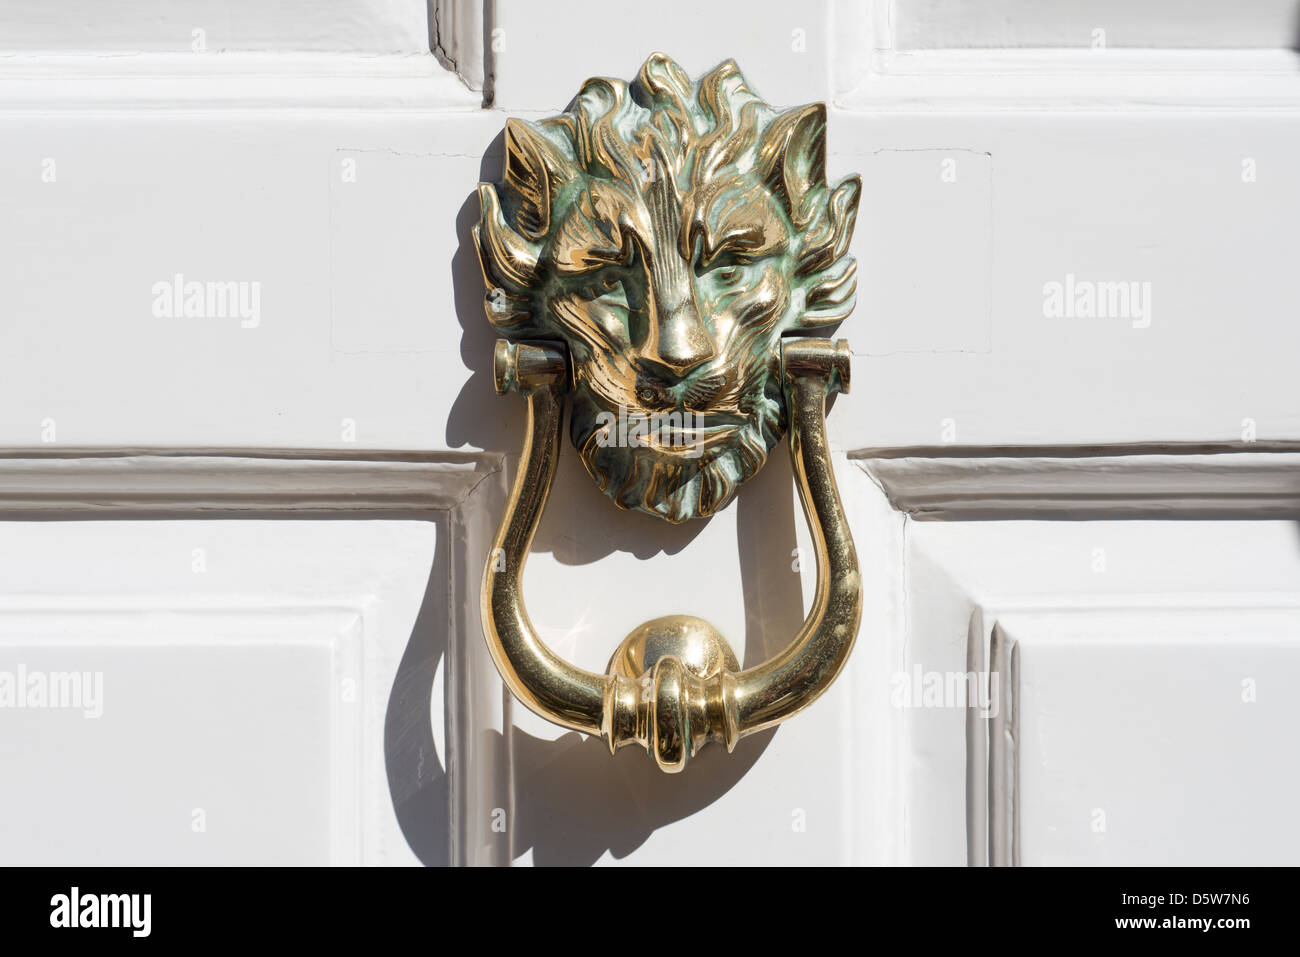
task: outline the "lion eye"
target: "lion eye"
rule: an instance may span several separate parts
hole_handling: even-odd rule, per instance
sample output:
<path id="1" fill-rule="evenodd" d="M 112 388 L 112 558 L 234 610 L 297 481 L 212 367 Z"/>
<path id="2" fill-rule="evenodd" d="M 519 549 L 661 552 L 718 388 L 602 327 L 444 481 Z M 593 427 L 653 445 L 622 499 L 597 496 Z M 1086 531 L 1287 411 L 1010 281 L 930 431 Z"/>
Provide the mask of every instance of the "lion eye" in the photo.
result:
<path id="1" fill-rule="evenodd" d="M 592 299 L 597 299 L 614 294 L 620 290 L 622 285 L 621 280 L 614 276 L 599 276 L 593 280 L 582 293 L 585 298 Z"/>
<path id="2" fill-rule="evenodd" d="M 646 409 L 662 409 L 672 407 L 676 401 L 671 389 L 661 384 L 638 377 L 638 382 L 635 389 L 636 400 Z"/>
<path id="3" fill-rule="evenodd" d="M 722 283 L 727 284 L 733 283 L 739 279 L 742 270 L 737 266 L 728 266 L 716 270 L 715 274 Z"/>

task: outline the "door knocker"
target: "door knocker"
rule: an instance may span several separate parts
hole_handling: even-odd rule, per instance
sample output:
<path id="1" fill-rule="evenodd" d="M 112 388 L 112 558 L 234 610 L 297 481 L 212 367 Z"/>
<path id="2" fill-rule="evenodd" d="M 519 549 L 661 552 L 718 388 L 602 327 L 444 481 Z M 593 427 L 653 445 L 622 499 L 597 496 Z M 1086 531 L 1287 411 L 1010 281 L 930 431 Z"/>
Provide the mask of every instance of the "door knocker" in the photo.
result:
<path id="1" fill-rule="evenodd" d="M 850 356 L 847 343 L 807 335 L 844 319 L 854 307 L 856 263 L 848 252 L 861 190 L 859 176 L 830 187 L 825 178 L 825 104 L 777 112 L 753 93 L 731 60 L 693 84 L 675 61 L 655 53 L 631 83 L 605 78 L 588 79 L 566 113 L 536 123 L 506 120 L 504 182 L 480 185 L 481 220 L 473 230 L 487 291 L 487 318 L 501 334 L 494 355 L 495 389 L 525 396 L 530 417 L 521 462 L 484 580 L 481 611 L 490 652 L 510 691 L 534 712 L 564 727 L 602 737 L 612 751 L 635 742 L 648 750 L 663 771 L 676 772 L 709 740 L 727 744 L 782 721 L 811 704 L 839 674 L 855 641 L 861 615 L 860 568 L 832 471 L 825 426 L 826 399 L 849 388 Z M 712 514 L 729 503 L 788 429 L 795 477 L 816 552 L 817 585 L 808 618 L 785 651 L 744 671 L 721 633 L 701 619 L 679 614 L 647 622 L 621 642 L 605 675 L 584 671 L 558 657 L 538 638 L 522 602 L 522 570 L 556 471 L 565 396 L 571 402 L 571 438 L 586 469 L 615 504 L 676 523 Z"/>

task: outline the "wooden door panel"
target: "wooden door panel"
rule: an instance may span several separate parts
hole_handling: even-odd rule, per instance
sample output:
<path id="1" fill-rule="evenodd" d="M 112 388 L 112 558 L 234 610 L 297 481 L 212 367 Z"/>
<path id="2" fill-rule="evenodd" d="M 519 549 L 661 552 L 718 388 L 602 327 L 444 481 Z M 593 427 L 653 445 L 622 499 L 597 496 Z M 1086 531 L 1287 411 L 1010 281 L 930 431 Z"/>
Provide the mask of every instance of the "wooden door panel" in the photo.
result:
<path id="1" fill-rule="evenodd" d="M 976 471 L 939 459 L 899 472 L 897 459 L 868 464 L 892 495 L 916 508 L 903 521 L 904 613 L 895 621 L 896 665 L 876 686 L 898 711 L 899 773 L 909 812 L 900 844 L 917 863 L 1220 863 L 1294 859 L 1297 834 L 1278 810 L 1275 797 L 1295 783 L 1279 730 L 1294 720 L 1283 688 L 1297 669 L 1295 596 L 1300 585 L 1300 552 L 1294 520 L 1270 519 L 1280 504 L 1259 492 L 1266 480 L 1244 455 L 1234 468 L 1218 456 L 1217 499 L 1207 502 L 1193 480 L 1171 473 L 1149 516 L 1171 509 L 1178 519 L 1037 520 L 1034 514 L 1137 514 L 1122 485 L 1101 469 L 1084 481 L 1081 461 L 1073 491 L 1047 497 L 1040 482 L 1051 467 L 1022 458 L 1008 471 L 1028 476 L 1019 482 L 991 467 L 979 492 Z M 1198 503 L 1209 517 L 1236 511 L 1237 521 L 1192 518 Z M 1124 475 L 1139 476 L 1153 464 L 1134 461 Z"/>
<path id="2" fill-rule="evenodd" d="M 327 864 L 416 862 L 395 813 L 421 785 L 431 809 L 437 806 L 429 784 L 445 776 L 446 742 L 441 740 L 421 757 L 430 768 L 422 782 L 385 726 L 415 720 L 408 710 L 422 699 L 396 700 L 411 679 L 404 661 L 435 558 L 435 525 L 414 521 L 125 521 L 110 522 L 4 523 L 6 592 L 0 603 L 0 764 L 9 786 L 0 800 L 0 856 L 6 864 Z M 443 728 L 441 706 L 434 721 L 426 684 L 422 719 Z M 416 644 L 432 653 L 434 636 L 423 633 Z"/>

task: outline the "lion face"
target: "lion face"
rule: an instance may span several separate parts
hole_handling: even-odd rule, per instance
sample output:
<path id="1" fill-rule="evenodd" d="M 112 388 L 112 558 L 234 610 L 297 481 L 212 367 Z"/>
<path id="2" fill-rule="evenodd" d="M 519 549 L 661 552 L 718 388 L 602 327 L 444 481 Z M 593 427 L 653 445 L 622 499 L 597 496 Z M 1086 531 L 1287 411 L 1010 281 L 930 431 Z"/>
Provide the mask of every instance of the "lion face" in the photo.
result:
<path id="1" fill-rule="evenodd" d="M 573 372 L 572 438 L 588 471 L 617 504 L 675 522 L 711 514 L 728 503 L 781 439 L 787 420 L 776 351 L 781 335 L 836 323 L 853 308 L 855 263 L 847 253 L 861 187 L 856 176 L 830 190 L 824 176 L 825 109 L 819 104 L 778 114 L 749 91 L 734 62 L 725 63 L 693 86 L 675 63 L 656 53 L 631 85 L 608 79 L 589 80 L 568 112 L 535 125 L 507 120 L 505 178 L 500 187 L 481 185 L 482 220 L 475 233 L 487 290 L 487 317 L 510 339 L 562 339 L 568 346 Z"/>

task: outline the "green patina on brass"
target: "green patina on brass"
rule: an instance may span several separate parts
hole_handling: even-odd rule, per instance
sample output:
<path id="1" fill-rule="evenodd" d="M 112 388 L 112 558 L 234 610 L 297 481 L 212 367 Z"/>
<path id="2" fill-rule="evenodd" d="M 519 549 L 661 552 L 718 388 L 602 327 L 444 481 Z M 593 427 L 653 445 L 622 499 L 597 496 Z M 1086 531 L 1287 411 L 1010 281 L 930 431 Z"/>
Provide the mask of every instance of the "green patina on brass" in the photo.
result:
<path id="1" fill-rule="evenodd" d="M 780 374 L 780 337 L 838 324 L 854 307 L 856 263 L 848 252 L 862 186 L 856 175 L 831 188 L 825 177 L 826 107 L 818 103 L 780 113 L 751 92 L 735 63 L 729 60 L 693 84 L 675 61 L 655 53 L 631 83 L 605 78 L 589 79 L 565 114 L 535 123 L 507 120 L 504 182 L 479 186 L 482 217 L 474 232 L 486 286 L 487 319 L 509 340 L 557 340 L 567 345 L 573 377 L 571 435 L 585 467 L 616 504 L 678 522 L 720 510 L 762 465 L 787 428 L 788 410 Z"/>

